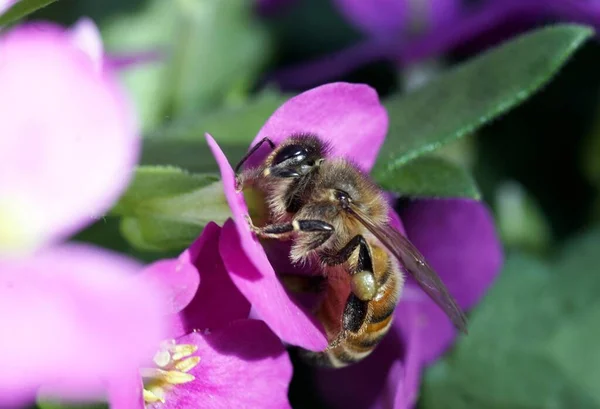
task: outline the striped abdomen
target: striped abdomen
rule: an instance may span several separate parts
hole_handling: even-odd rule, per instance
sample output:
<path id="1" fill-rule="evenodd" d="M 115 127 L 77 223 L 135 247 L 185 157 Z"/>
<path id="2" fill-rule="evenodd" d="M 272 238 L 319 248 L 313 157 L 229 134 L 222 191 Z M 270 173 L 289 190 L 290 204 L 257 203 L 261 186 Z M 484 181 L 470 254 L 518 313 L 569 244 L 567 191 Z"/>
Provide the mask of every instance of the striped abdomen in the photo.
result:
<path id="1" fill-rule="evenodd" d="M 369 243 L 373 262 L 373 272 L 378 285 L 377 295 L 371 300 L 363 302 L 352 296 L 350 290 L 350 274 L 342 268 L 335 268 L 327 269 L 328 286 L 325 298 L 318 311 L 317 316 L 325 327 L 330 343 L 327 351 L 316 353 L 306 353 L 305 357 L 314 363 L 322 366 L 341 367 L 357 362 L 369 355 L 388 332 L 393 320 L 393 313 L 398 302 L 403 283 L 403 279 L 396 260 L 389 257 L 387 253 L 379 246 Z M 358 322 L 348 322 L 358 315 L 351 310 L 366 308 L 366 314 L 358 314 L 363 319 Z"/>

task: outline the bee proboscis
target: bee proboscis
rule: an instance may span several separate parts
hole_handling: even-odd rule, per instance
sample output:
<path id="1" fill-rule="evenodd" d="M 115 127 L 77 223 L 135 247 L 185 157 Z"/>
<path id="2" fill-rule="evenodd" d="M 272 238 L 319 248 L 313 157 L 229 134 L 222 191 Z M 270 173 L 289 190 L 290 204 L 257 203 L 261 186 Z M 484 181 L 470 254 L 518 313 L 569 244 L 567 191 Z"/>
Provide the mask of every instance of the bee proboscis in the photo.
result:
<path id="1" fill-rule="evenodd" d="M 404 283 L 401 269 L 410 274 L 427 294 L 441 307 L 459 330 L 466 332 L 466 317 L 438 276 L 411 242 L 390 225 L 388 204 L 381 190 L 353 163 L 343 158 L 328 158 L 328 146 L 315 135 L 293 135 L 277 146 L 266 137 L 253 147 L 236 167 L 238 189 L 252 188 L 260 191 L 268 208 L 269 220 L 264 226 L 250 226 L 259 237 L 292 241 L 290 257 L 294 263 L 307 262 L 316 263 L 322 271 L 325 283 L 325 297 L 316 310 L 316 315 L 325 328 L 329 344 L 325 352 L 307 352 L 303 354 L 314 363 L 326 366 L 341 367 L 358 361 L 370 354 L 389 330 Z M 268 143 L 273 151 L 259 165 L 239 172 L 242 166 L 264 143 Z"/>

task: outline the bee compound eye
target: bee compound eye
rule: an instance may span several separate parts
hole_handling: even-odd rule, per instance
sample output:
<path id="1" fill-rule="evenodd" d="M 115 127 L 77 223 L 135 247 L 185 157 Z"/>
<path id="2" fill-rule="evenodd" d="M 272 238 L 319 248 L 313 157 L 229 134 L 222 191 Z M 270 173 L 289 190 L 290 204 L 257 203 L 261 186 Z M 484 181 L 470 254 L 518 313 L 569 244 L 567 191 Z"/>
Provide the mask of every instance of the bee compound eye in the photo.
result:
<path id="1" fill-rule="evenodd" d="M 291 159 L 295 159 L 295 162 L 300 162 L 308 156 L 308 152 L 303 146 L 299 145 L 289 145 L 282 148 L 275 156 L 273 160 L 273 165 L 277 165 Z"/>

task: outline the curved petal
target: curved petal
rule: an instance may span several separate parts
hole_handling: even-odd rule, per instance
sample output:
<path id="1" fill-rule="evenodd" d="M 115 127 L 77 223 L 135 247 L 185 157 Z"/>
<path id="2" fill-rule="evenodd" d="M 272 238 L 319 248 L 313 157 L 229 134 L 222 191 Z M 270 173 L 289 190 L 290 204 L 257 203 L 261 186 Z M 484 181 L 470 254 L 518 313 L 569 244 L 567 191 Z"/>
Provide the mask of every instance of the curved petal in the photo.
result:
<path id="1" fill-rule="evenodd" d="M 250 302 L 253 309 L 260 319 L 264 320 L 274 333 L 287 343 L 315 351 L 323 351 L 327 345 L 327 340 L 321 326 L 316 320 L 300 303 L 288 294 L 270 265 L 264 251 L 260 255 L 263 259 L 263 267 L 259 271 L 248 258 L 240 243 L 241 239 L 232 221 L 228 221 L 224 226 L 220 242 L 220 250 L 223 260 L 232 280 Z"/>
<path id="2" fill-rule="evenodd" d="M 66 30 L 49 24 L 19 26 L 0 38 L 0 119 L 3 131 L 0 140 L 0 213 L 1 223 L 7 226 L 0 235 L 0 251 L 20 251 L 29 250 L 46 242 L 63 238 L 93 221 L 108 209 L 128 184 L 139 150 L 139 139 L 132 111 L 118 88 L 116 80 L 105 73 L 97 71 L 92 60 L 74 44 Z"/>
<path id="3" fill-rule="evenodd" d="M 254 310 L 278 336 L 288 343 L 316 351 L 326 349 L 327 341 L 320 325 L 297 301 L 292 299 L 282 286 L 271 265 L 264 250 L 250 229 L 244 216 L 249 214 L 242 194 L 235 191 L 234 172 L 222 151 L 212 137 L 206 134 L 207 142 L 220 168 L 224 193 L 233 214 L 233 222 L 229 219 L 224 226 L 219 243 L 219 250 L 225 266 L 233 282 L 250 302 Z"/>
<path id="4" fill-rule="evenodd" d="M 292 365 L 282 344 L 263 322 L 252 320 L 240 320 L 210 334 L 192 333 L 179 339 L 178 343 L 197 345 L 198 349 L 195 355 L 200 357 L 200 363 L 189 372 L 196 377 L 194 381 L 174 387 L 167 396 L 165 402 L 158 407 L 166 409 L 177 408 L 200 407 L 210 409 L 245 408 L 290 409 L 287 395 L 288 387 L 292 374 Z"/>
<path id="5" fill-rule="evenodd" d="M 482 203 L 470 200 L 457 199 L 447 200 L 415 200 L 400 211 L 408 236 L 424 255 L 449 289 L 463 309 L 469 309 L 477 303 L 491 285 L 499 272 L 503 258 L 501 245 L 496 235 L 492 218 L 487 209 Z M 402 297 L 402 303 L 413 303 L 418 305 L 422 350 L 422 360 L 424 364 L 429 364 L 439 357 L 453 342 L 456 332 L 449 319 L 442 311 L 418 286 L 413 280 L 408 279 Z"/>
<path id="6" fill-rule="evenodd" d="M 94 65 L 95 69 L 99 72 L 101 72 L 103 65 L 103 59 L 104 49 L 100 32 L 98 28 L 91 19 L 85 17 L 79 19 L 68 32 L 72 42 L 81 50 L 86 53 Z"/>
<path id="7" fill-rule="evenodd" d="M 475 305 L 490 286 L 499 272 L 503 259 L 502 248 L 496 233 L 493 218 L 483 203 L 472 200 L 464 199 L 454 199 L 442 200 L 432 199 L 430 200 L 414 200 L 399 212 L 404 224 L 408 237 L 423 254 L 440 276 L 461 307 L 466 310 Z"/>
<path id="8" fill-rule="evenodd" d="M 179 315 L 183 325 L 182 333 L 189 333 L 195 330 L 216 329 L 226 325 L 233 320 L 243 319 L 248 317 L 250 310 L 250 303 L 233 283 L 223 264 L 219 251 L 219 240 L 221 233 L 221 228 L 214 223 L 209 223 L 204 229 L 201 236 L 196 240 L 184 254 L 187 253 L 190 261 L 196 268 L 201 280 L 197 292 L 189 304 Z"/>
<path id="9" fill-rule="evenodd" d="M 28 259 L 0 259 L 0 323 L 3 333 L 13 335 L 0 337 L 0 349 L 11 352 L 3 357 L 3 370 L 0 374 L 0 388 L 6 390 L 27 388 L 50 382 L 59 384 L 66 394 L 69 389 L 78 394 L 98 392 L 100 378 L 112 379 L 152 358 L 157 345 L 166 334 L 162 317 L 165 313 L 164 298 L 157 287 L 138 278 L 140 265 L 122 256 L 88 246 L 71 244 L 45 250 Z"/>
<path id="10" fill-rule="evenodd" d="M 253 145 L 265 137 L 269 137 L 276 145 L 294 134 L 315 134 L 331 145 L 331 155 L 350 159 L 363 169 L 369 171 L 373 165 L 388 129 L 388 117 L 385 108 L 381 105 L 376 91 L 367 85 L 344 83 L 339 82 L 325 85 L 312 89 L 290 99 L 272 114 L 251 144 Z M 248 160 L 248 166 L 254 166 L 269 153 L 266 145 Z"/>

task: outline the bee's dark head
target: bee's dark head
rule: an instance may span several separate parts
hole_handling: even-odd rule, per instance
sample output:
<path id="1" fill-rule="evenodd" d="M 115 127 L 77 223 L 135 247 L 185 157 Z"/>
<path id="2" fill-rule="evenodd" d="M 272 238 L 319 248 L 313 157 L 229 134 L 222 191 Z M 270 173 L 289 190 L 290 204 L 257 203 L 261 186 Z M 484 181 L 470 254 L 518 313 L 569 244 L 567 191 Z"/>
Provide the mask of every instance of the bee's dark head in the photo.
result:
<path id="1" fill-rule="evenodd" d="M 325 155 L 325 147 L 323 143 L 314 136 L 307 136 L 303 135 L 290 138 L 285 144 L 275 150 L 269 170 L 270 175 L 278 177 L 301 177 L 309 174 L 322 163 Z"/>

